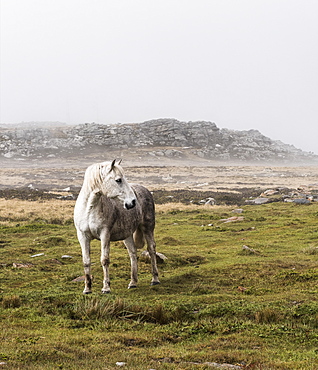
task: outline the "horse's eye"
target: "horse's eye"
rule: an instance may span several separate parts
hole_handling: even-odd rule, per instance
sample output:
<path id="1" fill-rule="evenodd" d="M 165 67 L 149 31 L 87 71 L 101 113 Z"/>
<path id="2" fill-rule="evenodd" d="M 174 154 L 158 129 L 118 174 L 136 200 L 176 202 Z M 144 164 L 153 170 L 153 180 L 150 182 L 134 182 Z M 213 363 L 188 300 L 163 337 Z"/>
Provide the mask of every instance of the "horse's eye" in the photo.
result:
<path id="1" fill-rule="evenodd" d="M 122 184 L 122 179 L 120 178 L 116 179 L 115 181 L 120 184 L 121 182 Z"/>

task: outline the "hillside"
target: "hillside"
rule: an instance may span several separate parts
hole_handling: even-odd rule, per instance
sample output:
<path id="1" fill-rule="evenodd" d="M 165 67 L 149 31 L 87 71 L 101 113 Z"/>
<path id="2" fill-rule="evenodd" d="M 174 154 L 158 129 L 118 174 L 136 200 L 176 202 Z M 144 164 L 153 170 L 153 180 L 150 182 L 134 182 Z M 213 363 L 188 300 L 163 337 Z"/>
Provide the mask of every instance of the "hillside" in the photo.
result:
<path id="1" fill-rule="evenodd" d="M 215 123 L 203 121 L 191 122 L 183 122 L 173 119 L 159 119 L 139 123 L 106 125 L 91 123 L 70 126 L 54 122 L 52 126 L 48 124 L 24 123 L 17 125 L 0 125 L 0 157 L 17 159 L 30 158 L 71 158 L 76 156 L 109 151 L 125 151 L 130 148 L 135 153 L 140 152 L 145 160 L 180 159 L 230 161 L 301 163 L 318 163 L 318 156 L 301 150 L 280 141 L 275 141 L 263 135 L 258 130 L 238 131 L 218 128 Z"/>

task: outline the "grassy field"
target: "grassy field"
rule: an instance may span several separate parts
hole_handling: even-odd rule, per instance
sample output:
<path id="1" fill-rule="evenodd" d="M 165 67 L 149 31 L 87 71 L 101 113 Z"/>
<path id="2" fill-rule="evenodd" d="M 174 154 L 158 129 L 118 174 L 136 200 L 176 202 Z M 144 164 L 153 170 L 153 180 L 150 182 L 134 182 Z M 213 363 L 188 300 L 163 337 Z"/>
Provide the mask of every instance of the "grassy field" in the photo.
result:
<path id="1" fill-rule="evenodd" d="M 42 200 L 36 201 L 8 200 L 0 199 L 0 324 L 0 367 L 8 369 L 119 369 L 121 364 L 126 369 L 211 369 L 212 363 L 233 365 L 243 369 L 318 369 L 318 363 L 318 204 L 302 205 L 275 203 L 258 206 L 243 206 L 243 214 L 232 213 L 234 207 L 185 206 L 177 204 L 157 205 L 156 249 L 168 257 L 165 263 L 159 265 L 161 285 L 150 287 L 150 266 L 145 259 L 139 258 L 139 285 L 137 289 L 127 290 L 130 269 L 128 255 L 121 242 L 113 243 L 111 253 L 111 272 L 112 294 L 101 296 L 102 272 L 99 262 L 99 243 L 95 241 L 92 248 L 93 272 L 93 295 L 82 296 L 83 282 L 77 280 L 83 273 L 80 250 L 72 221 L 73 201 Z M 233 216 L 244 217 L 232 222 L 221 221 Z M 61 258 L 66 254 L 73 258 Z"/>

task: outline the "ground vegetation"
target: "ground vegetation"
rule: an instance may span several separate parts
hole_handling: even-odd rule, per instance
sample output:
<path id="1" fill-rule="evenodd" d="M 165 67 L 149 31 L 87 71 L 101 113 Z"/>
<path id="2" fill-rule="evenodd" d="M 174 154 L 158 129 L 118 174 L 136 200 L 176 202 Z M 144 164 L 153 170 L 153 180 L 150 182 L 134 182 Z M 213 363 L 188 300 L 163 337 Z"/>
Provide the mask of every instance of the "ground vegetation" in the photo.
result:
<path id="1" fill-rule="evenodd" d="M 318 272 L 317 268 L 318 248 L 318 203 L 303 205 L 279 202 L 261 205 L 244 205 L 239 216 L 232 212 L 236 207 L 231 204 L 214 206 L 174 203 L 157 204 L 156 249 L 168 258 L 159 266 L 161 286 L 150 286 L 150 265 L 145 258 L 139 257 L 139 285 L 137 289 L 127 290 L 130 270 L 128 254 L 120 241 L 111 245 L 111 270 L 112 294 L 101 296 L 102 272 L 99 261 L 100 249 L 97 240 L 92 244 L 93 274 L 93 294 L 83 296 L 82 266 L 81 255 L 72 218 L 74 200 L 41 199 L 29 200 L 0 198 L 0 300 L 1 340 L 0 361 L 5 369 L 113 369 L 123 366 L 128 369 L 208 369 L 215 365 L 227 364 L 244 369 L 316 369 L 318 365 L 318 307 L 317 292 Z"/>

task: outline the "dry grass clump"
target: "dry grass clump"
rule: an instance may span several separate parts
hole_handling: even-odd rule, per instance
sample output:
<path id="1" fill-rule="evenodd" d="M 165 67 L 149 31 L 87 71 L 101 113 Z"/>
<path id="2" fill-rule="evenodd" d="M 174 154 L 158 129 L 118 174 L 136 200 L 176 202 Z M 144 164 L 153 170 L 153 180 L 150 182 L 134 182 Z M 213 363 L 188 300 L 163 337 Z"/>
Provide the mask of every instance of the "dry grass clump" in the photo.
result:
<path id="1" fill-rule="evenodd" d="M 257 323 L 264 324 L 269 324 L 279 322 L 281 319 L 282 318 L 280 313 L 277 311 L 273 309 L 269 308 L 265 308 L 255 313 L 255 319 Z"/>
<path id="2" fill-rule="evenodd" d="M 142 322 L 148 322 L 164 324 L 175 318 L 170 317 L 169 313 L 165 311 L 162 305 L 157 305 L 150 307 L 131 304 L 120 298 L 116 298 L 115 300 L 103 300 L 99 298 L 85 298 L 86 299 L 76 302 L 74 310 L 74 314 L 82 319 L 94 319 L 98 320 L 117 319 L 123 319 L 136 320 Z"/>
<path id="3" fill-rule="evenodd" d="M 8 200 L 0 197 L 0 223 L 3 225 L 7 225 L 13 222 L 24 222 L 22 221 L 31 222 L 40 221 L 50 223 L 63 224 L 72 220 L 73 218 L 74 201 L 68 200 L 63 201 L 54 199 L 42 201 L 33 202 L 25 200 L 13 199 Z"/>
<path id="4" fill-rule="evenodd" d="M 222 206 L 214 205 L 216 206 L 206 205 L 189 204 L 177 203 L 170 202 L 168 203 L 160 204 L 156 204 L 156 211 L 160 213 L 165 213 L 173 211 L 183 212 L 184 211 L 193 211 L 212 210 L 232 210 L 234 206 Z"/>
<path id="5" fill-rule="evenodd" d="M 304 249 L 303 252 L 306 254 L 313 255 L 317 255 L 318 253 L 318 246 L 311 246 L 309 247 Z"/>
<path id="6" fill-rule="evenodd" d="M 17 308 L 21 306 L 21 300 L 19 296 L 15 295 L 11 295 L 9 296 L 5 296 L 2 300 L 1 304 L 3 308 Z"/>

